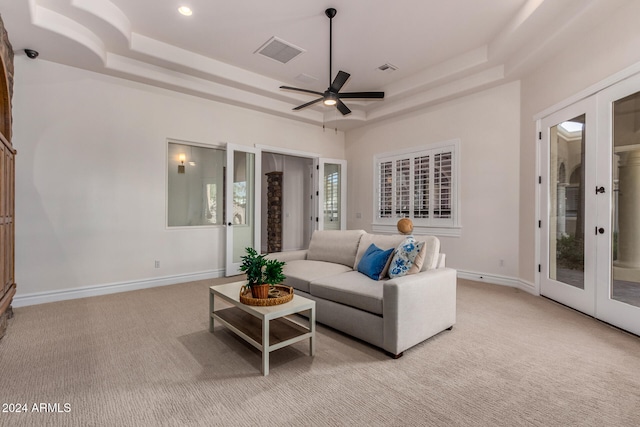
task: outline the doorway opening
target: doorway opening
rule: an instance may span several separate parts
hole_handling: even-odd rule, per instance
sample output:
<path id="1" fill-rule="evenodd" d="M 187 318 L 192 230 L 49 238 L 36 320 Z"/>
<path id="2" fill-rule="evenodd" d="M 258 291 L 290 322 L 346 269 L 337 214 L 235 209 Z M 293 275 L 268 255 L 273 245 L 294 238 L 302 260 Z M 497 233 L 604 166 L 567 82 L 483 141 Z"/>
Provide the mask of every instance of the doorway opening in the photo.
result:
<path id="1" fill-rule="evenodd" d="M 308 249 L 309 242 L 315 227 L 315 207 L 313 168 L 314 158 L 262 151 L 262 198 L 261 202 L 262 210 L 261 219 L 262 223 L 261 248 L 262 253 Z"/>

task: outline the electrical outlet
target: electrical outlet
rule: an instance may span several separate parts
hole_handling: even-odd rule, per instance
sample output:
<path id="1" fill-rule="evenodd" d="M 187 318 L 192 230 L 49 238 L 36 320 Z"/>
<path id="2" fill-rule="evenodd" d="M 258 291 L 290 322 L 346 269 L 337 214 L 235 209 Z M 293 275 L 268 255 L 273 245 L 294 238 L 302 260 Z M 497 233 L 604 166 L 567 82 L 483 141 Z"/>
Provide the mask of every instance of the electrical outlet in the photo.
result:
<path id="1" fill-rule="evenodd" d="M 161 261 L 157 260 L 155 262 L 155 268 L 160 268 L 160 262 Z"/>

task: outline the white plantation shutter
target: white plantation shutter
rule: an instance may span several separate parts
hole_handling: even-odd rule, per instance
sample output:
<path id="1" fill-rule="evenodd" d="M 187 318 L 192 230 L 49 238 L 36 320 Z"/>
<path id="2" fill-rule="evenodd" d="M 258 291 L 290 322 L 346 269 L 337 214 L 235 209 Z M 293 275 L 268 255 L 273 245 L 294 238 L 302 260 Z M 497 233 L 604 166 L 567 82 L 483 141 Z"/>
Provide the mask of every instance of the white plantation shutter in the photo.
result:
<path id="1" fill-rule="evenodd" d="M 395 218 L 401 218 L 408 217 L 410 209 L 411 180 L 410 159 L 406 158 L 395 161 L 395 168 L 396 172 L 395 177 L 395 202 L 394 206 L 395 210 Z"/>
<path id="2" fill-rule="evenodd" d="M 410 218 L 415 226 L 432 227 L 457 227 L 457 186 L 456 153 L 458 145 L 457 140 L 443 143 L 435 144 L 435 147 L 403 154 L 387 153 L 376 156 L 377 206 L 376 204 L 375 220 L 377 224 L 395 224 L 399 218 Z"/>
<path id="3" fill-rule="evenodd" d="M 389 161 L 379 163 L 379 180 L 378 203 L 378 218 L 392 218 L 393 200 L 393 163 Z"/>
<path id="4" fill-rule="evenodd" d="M 414 218 L 418 219 L 423 218 L 429 218 L 429 208 L 430 182 L 430 177 L 429 173 L 430 169 L 430 156 L 428 155 L 416 157 L 414 160 L 414 206 L 413 210 L 414 214 Z"/>
<path id="5" fill-rule="evenodd" d="M 451 204 L 452 158 L 452 152 L 445 152 L 443 153 L 434 154 L 434 218 L 451 218 Z"/>
<path id="6" fill-rule="evenodd" d="M 328 221 L 336 221 L 338 218 L 339 200 L 338 202 L 340 188 L 339 183 L 339 174 L 336 172 L 324 175 L 324 212 Z"/>

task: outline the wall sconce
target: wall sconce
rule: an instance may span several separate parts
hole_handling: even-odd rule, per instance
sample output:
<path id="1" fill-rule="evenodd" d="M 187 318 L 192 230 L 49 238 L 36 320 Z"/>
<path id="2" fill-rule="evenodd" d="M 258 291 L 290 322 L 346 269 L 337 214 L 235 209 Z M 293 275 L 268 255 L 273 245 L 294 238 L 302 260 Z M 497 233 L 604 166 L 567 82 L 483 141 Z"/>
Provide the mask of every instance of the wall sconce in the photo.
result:
<path id="1" fill-rule="evenodd" d="M 179 154 L 179 160 L 181 163 L 182 164 L 178 165 L 178 174 L 183 174 L 185 173 L 185 169 L 184 162 L 186 158 L 185 154 Z"/>

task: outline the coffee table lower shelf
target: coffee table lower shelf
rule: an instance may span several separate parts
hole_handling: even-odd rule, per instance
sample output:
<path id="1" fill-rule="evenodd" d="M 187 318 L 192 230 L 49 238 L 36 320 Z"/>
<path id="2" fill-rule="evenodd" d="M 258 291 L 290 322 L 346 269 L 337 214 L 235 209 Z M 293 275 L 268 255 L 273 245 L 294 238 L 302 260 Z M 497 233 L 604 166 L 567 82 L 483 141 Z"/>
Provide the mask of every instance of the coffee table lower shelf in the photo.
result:
<path id="1" fill-rule="evenodd" d="M 219 321 L 228 328 L 258 349 L 263 351 L 262 338 L 262 321 L 258 318 L 236 307 L 231 307 L 213 312 L 214 319 Z M 273 351 L 302 340 L 312 338 L 309 329 L 285 317 L 271 319 L 269 328 L 268 351 Z"/>

